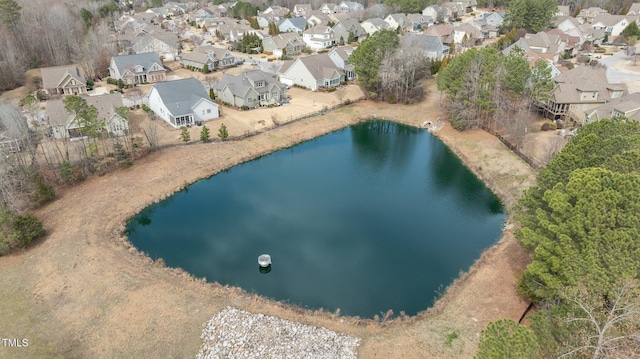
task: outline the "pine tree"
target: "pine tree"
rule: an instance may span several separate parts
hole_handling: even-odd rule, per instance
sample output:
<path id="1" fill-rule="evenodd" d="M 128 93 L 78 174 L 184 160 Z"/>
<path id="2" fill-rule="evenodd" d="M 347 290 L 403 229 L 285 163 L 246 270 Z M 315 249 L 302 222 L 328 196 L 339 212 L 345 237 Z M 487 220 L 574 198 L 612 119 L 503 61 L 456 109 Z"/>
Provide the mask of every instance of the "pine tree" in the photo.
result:
<path id="1" fill-rule="evenodd" d="M 191 140 L 189 131 L 188 130 L 185 126 L 181 126 L 180 128 L 181 130 L 180 137 L 184 142 L 188 142 Z"/>
<path id="2" fill-rule="evenodd" d="M 213 88 L 210 88 L 209 92 L 209 96 L 211 100 L 215 100 L 215 94 Z"/>
<path id="3" fill-rule="evenodd" d="M 224 140 L 227 138 L 228 138 L 228 131 L 226 126 L 222 123 L 219 130 L 218 135 L 218 137 Z"/>
<path id="4" fill-rule="evenodd" d="M 210 139 L 210 132 L 207 126 L 205 125 L 204 124 L 200 134 L 200 140 L 203 142 L 208 142 Z"/>

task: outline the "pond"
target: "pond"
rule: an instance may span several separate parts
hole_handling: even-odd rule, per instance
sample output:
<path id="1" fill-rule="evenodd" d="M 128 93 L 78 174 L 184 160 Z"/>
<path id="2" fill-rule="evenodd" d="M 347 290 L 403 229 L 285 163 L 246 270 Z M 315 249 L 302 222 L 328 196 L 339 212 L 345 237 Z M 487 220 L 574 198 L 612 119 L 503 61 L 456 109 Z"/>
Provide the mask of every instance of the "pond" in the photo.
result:
<path id="1" fill-rule="evenodd" d="M 387 121 L 376 120 L 355 125 L 245 163 L 194 184 L 164 201 L 146 208 L 127 224 L 130 242 L 153 259 L 162 258 L 167 266 L 180 267 L 198 277 L 228 285 L 238 286 L 249 292 L 312 309 L 322 308 L 332 312 L 339 308 L 342 314 L 371 318 L 390 309 L 412 315 L 427 308 L 462 271 L 466 271 L 482 253 L 499 239 L 506 214 L 499 200 L 461 162 L 441 141 L 424 130 Z M 271 256 L 273 265 L 265 270 L 260 268 L 256 259 L 264 252 Z"/>

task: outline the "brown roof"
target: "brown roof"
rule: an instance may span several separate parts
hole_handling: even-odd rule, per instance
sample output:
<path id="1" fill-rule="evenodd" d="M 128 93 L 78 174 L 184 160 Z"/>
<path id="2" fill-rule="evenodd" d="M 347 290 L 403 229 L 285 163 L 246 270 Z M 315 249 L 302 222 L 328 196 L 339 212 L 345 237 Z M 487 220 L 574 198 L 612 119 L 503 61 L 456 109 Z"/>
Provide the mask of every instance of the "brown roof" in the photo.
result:
<path id="1" fill-rule="evenodd" d="M 65 77 L 67 73 L 80 82 L 86 84 L 84 74 L 81 68 L 75 65 L 65 65 L 63 66 L 49 67 L 41 69 L 42 84 L 44 89 L 50 89 L 57 88 L 61 80 Z"/>
<path id="2" fill-rule="evenodd" d="M 604 68 L 596 68 L 588 66 L 580 66 L 560 74 L 553 79 L 556 83 L 556 87 L 552 90 L 551 97 L 556 103 L 560 103 L 605 102 L 611 99 L 609 94 L 609 90 L 612 86 L 608 82 Z M 581 92 L 598 92 L 597 99 L 586 101 L 580 98 Z M 626 90 L 626 84 L 615 84 L 617 89 Z"/>

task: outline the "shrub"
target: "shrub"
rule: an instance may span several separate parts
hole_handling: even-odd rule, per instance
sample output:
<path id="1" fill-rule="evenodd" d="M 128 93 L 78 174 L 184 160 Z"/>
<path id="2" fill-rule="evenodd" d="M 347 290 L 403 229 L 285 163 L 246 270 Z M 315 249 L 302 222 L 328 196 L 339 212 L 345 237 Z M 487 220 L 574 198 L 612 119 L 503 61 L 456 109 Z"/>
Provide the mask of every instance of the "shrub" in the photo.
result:
<path id="1" fill-rule="evenodd" d="M 557 127 L 556 123 L 550 122 L 544 122 L 541 127 L 541 131 L 548 131 L 557 129 Z"/>
<path id="2" fill-rule="evenodd" d="M 331 87 L 327 89 L 327 92 L 335 92 L 336 90 L 336 88 L 335 87 Z"/>
<path id="3" fill-rule="evenodd" d="M 29 213 L 25 215 L 19 215 L 15 220 L 13 224 L 13 230 L 16 235 L 17 243 L 17 247 L 24 248 L 28 246 L 32 241 L 44 236 L 45 232 L 44 228 L 42 224 L 34 215 Z"/>

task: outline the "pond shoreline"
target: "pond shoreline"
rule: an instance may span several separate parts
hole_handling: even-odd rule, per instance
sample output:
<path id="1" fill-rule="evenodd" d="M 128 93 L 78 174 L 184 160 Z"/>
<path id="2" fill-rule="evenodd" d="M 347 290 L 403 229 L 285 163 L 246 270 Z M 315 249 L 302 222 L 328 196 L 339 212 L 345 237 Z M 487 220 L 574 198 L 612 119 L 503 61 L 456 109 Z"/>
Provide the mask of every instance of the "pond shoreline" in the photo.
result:
<path id="1" fill-rule="evenodd" d="M 502 317 L 518 318 L 527 303 L 522 303 L 515 291 L 515 277 L 528 261 L 508 230 L 498 244 L 485 252 L 472 269 L 429 310 L 413 318 L 402 317 L 388 322 L 341 317 L 336 313 L 312 312 L 249 294 L 239 289 L 204 282 L 176 269 L 166 268 L 137 253 L 123 235 L 124 223 L 149 204 L 162 200 L 189 184 L 244 162 L 371 118 L 374 113 L 377 117 L 417 126 L 425 120 L 424 113 L 436 118 L 443 115 L 441 109 L 429 99 L 417 105 L 389 105 L 364 101 L 332 111 L 324 116 L 302 120 L 241 141 L 201 144 L 163 149 L 150 154 L 132 167 L 90 179 L 61 193 L 58 200 L 37 211 L 50 235 L 43 241 L 24 253 L 0 258 L 0 270 L 7 274 L 0 282 L 6 288 L 0 313 L 13 311 L 15 317 L 7 325 L 8 332 L 29 336 L 30 347 L 25 351 L 8 353 L 23 358 L 57 355 L 81 357 L 140 357 L 195 356 L 201 343 L 200 335 L 203 323 L 227 306 L 326 328 L 362 338 L 359 357 L 385 356 L 390 357 L 467 357 L 474 352 L 478 333 L 489 321 Z M 506 206 L 525 187 L 533 183 L 534 172 L 495 138 L 481 131 L 458 133 L 446 125 L 437 135 L 503 200 Z M 443 338 L 453 329 L 458 337 L 449 348 Z M 38 325 L 28 326 L 34 320 Z"/>

